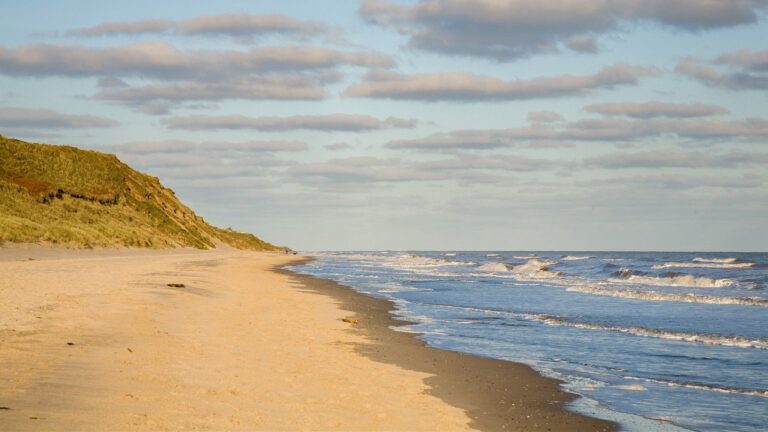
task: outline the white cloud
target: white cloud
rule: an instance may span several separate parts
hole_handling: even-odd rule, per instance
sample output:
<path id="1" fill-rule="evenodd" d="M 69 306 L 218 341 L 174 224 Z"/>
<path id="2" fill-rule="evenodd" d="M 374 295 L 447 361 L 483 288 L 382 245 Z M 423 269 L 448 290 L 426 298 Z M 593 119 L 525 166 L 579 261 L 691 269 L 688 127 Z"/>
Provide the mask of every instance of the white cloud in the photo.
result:
<path id="1" fill-rule="evenodd" d="M 624 63 L 619 63 L 603 68 L 593 75 L 562 75 L 510 81 L 464 72 L 407 75 L 391 72 L 370 72 L 361 83 L 352 85 L 345 92 L 346 96 L 410 100 L 439 101 L 522 100 L 526 99 L 564 97 L 588 93 L 596 90 L 609 89 L 622 85 L 636 85 L 641 78 L 657 74 L 655 69 L 629 65 Z"/>

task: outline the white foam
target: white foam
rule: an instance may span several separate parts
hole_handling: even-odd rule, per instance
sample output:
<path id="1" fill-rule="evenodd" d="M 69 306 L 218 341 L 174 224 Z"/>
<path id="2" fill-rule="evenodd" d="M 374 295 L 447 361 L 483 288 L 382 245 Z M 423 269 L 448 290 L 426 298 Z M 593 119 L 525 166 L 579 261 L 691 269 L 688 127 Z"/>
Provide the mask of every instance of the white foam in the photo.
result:
<path id="1" fill-rule="evenodd" d="M 443 255 L 451 257 L 453 256 L 456 256 L 456 253 L 446 253 Z"/>
<path id="2" fill-rule="evenodd" d="M 734 285 L 734 281 L 727 279 L 714 279 L 703 277 L 696 277 L 692 275 L 660 276 L 648 276 L 632 274 L 630 270 L 622 269 L 618 273 L 628 274 L 628 276 L 619 279 L 615 278 L 609 279 L 610 282 L 619 283 L 630 283 L 646 285 L 661 286 L 675 286 L 705 288 L 720 288 Z"/>
<path id="3" fill-rule="evenodd" d="M 755 263 L 743 263 L 721 262 L 695 262 L 691 263 L 683 262 L 668 262 L 666 263 L 653 265 L 652 269 L 679 268 L 748 268 L 752 267 Z"/>
<path id="4" fill-rule="evenodd" d="M 640 385 L 618 385 L 614 387 L 622 390 L 631 391 L 646 391 L 648 390 L 644 387 Z"/>
<path id="5" fill-rule="evenodd" d="M 768 299 L 751 297 L 723 297 L 692 294 L 693 293 L 681 294 L 661 293 L 653 291 L 619 290 L 602 288 L 594 286 L 574 286 L 566 289 L 567 291 L 584 293 L 593 295 L 642 300 L 676 302 L 695 303 L 725 305 L 742 305 L 768 307 Z"/>
<path id="6" fill-rule="evenodd" d="M 592 256 L 566 256 L 562 258 L 565 261 L 573 261 L 590 259 L 595 258 Z"/>
<path id="7" fill-rule="evenodd" d="M 495 263 L 487 263 L 482 265 L 478 267 L 479 270 L 493 272 L 507 272 L 511 269 L 507 264 L 494 262 Z"/>
<path id="8" fill-rule="evenodd" d="M 629 327 L 587 323 L 573 322 L 554 317 L 535 315 L 531 315 L 532 319 L 542 322 L 549 325 L 562 326 L 567 326 L 581 329 L 618 332 L 640 336 L 711 345 L 730 346 L 744 348 L 749 348 L 768 349 L 768 339 L 753 339 L 736 336 L 726 336 L 697 333 L 677 332 L 651 328 L 639 327 Z"/>
<path id="9" fill-rule="evenodd" d="M 490 253 L 485 255 L 487 257 L 495 257 L 499 256 L 498 254 L 494 253 Z"/>
<path id="10" fill-rule="evenodd" d="M 522 260 L 526 260 L 539 258 L 538 256 L 534 255 L 529 255 L 525 256 L 513 256 L 513 258 Z"/>
<path id="11" fill-rule="evenodd" d="M 502 263 L 487 263 L 477 268 L 480 270 L 498 273 L 512 273 L 516 275 L 532 278 L 551 278 L 559 275 L 559 272 L 552 272 L 547 268 L 557 262 L 540 259 L 529 259 L 525 264 L 517 265 Z"/>
<path id="12" fill-rule="evenodd" d="M 697 257 L 692 259 L 693 262 L 712 263 L 735 263 L 737 260 L 737 258 L 731 258 L 733 257 L 725 258 L 705 258 Z"/>
<path id="13" fill-rule="evenodd" d="M 757 338 L 753 339 L 737 336 L 726 336 L 698 333 L 677 332 L 651 328 L 618 326 L 570 321 L 546 314 L 532 314 L 507 311 L 497 311 L 488 309 L 447 305 L 433 305 L 433 306 L 448 309 L 478 312 L 488 315 L 503 316 L 539 322 L 553 326 L 564 326 L 588 330 L 617 332 L 631 334 L 636 336 L 656 338 L 702 344 L 762 349 L 768 350 L 768 339 Z"/>
<path id="14" fill-rule="evenodd" d="M 689 383 L 647 378 L 643 378 L 630 376 L 626 376 L 623 378 L 630 380 L 635 380 L 664 385 L 672 387 L 681 387 L 722 393 L 747 395 L 768 398 L 768 390 L 753 390 L 734 388 L 721 387 L 696 383 Z"/>

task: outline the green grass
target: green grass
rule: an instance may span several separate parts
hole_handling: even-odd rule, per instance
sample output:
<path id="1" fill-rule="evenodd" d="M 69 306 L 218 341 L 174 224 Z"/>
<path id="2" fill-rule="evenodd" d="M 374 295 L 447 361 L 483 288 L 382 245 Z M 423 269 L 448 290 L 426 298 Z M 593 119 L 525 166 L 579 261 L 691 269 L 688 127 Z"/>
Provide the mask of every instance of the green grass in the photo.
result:
<path id="1" fill-rule="evenodd" d="M 0 242 L 49 243 L 78 248 L 101 247 L 124 247 L 168 248 L 179 247 L 211 248 L 222 243 L 241 249 L 264 250 L 284 249 L 270 244 L 252 235 L 213 227 L 180 202 L 171 190 L 162 186 L 157 178 L 140 173 L 132 169 L 112 155 L 70 147 L 28 143 L 18 140 L 6 138 L 0 135 Z"/>

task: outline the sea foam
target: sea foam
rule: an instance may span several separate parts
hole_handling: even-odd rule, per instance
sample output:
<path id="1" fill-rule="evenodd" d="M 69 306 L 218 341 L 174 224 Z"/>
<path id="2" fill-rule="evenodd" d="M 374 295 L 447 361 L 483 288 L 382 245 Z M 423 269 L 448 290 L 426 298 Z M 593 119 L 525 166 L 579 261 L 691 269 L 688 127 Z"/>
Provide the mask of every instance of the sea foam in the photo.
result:
<path id="1" fill-rule="evenodd" d="M 726 297 L 692 294 L 693 293 L 681 294 L 665 293 L 653 291 L 621 290 L 613 289 L 608 289 L 595 286 L 573 286 L 566 289 L 566 291 L 583 293 L 593 295 L 642 300 L 709 304 L 726 305 L 740 305 L 768 307 L 768 299 L 752 297 Z"/>
<path id="2" fill-rule="evenodd" d="M 564 256 L 562 259 L 565 261 L 574 261 L 590 259 L 595 258 L 592 256 Z"/>
<path id="3" fill-rule="evenodd" d="M 719 288 L 732 286 L 734 281 L 727 279 L 715 279 L 704 277 L 696 277 L 692 275 L 682 275 L 676 274 L 664 276 L 654 276 L 646 275 L 632 270 L 622 269 L 615 273 L 617 278 L 607 279 L 611 282 L 618 283 L 628 283 L 659 286 L 676 286 L 706 288 Z"/>
<path id="4" fill-rule="evenodd" d="M 720 268 L 724 269 L 729 268 L 751 268 L 755 263 L 745 263 L 723 262 L 690 262 L 692 263 L 684 262 L 668 262 L 666 263 L 653 265 L 652 269 L 677 268 Z"/>
<path id="5" fill-rule="evenodd" d="M 560 272 L 553 272 L 549 270 L 549 266 L 556 264 L 558 264 L 554 261 L 539 259 L 530 259 L 524 264 L 517 265 L 504 263 L 488 263 L 478 267 L 479 270 L 497 273 L 512 273 L 523 276 L 535 278 L 548 278 L 560 275 Z"/>

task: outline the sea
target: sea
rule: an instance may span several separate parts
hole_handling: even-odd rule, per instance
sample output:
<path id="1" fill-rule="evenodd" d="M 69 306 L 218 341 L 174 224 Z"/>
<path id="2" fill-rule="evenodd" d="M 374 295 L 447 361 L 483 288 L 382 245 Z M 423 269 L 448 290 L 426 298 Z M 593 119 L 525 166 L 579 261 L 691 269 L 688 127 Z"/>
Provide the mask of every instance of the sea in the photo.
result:
<path id="1" fill-rule="evenodd" d="M 567 409 L 618 422 L 623 430 L 768 431 L 768 253 L 736 253 L 461 251 L 444 252 L 359 251 L 355 252 L 310 252 L 315 260 L 293 268 L 298 272 L 336 281 L 364 293 L 394 301 L 396 317 L 413 323 L 396 329 L 415 333 L 433 347 L 528 364 L 542 374 L 562 380 L 564 389 L 582 396 L 570 404 Z"/>

